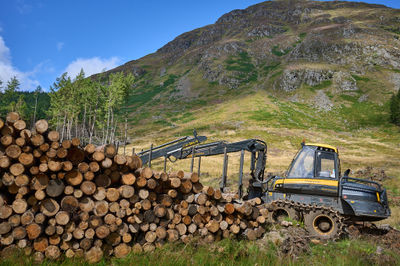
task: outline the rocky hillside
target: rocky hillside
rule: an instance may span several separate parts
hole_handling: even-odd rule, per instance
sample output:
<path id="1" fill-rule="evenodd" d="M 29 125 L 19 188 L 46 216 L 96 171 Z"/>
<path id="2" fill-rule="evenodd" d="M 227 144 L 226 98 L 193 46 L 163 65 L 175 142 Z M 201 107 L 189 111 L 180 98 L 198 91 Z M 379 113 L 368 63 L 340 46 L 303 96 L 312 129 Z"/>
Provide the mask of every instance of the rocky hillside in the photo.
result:
<path id="1" fill-rule="evenodd" d="M 302 104 L 310 112 L 328 112 L 333 111 L 347 113 L 343 108 L 357 107 L 375 111 L 376 115 L 386 112 L 384 106 L 391 94 L 400 88 L 400 11 L 380 5 L 348 2 L 328 2 L 293 0 L 268 1 L 240 10 L 235 10 L 223 15 L 213 24 L 180 35 L 154 53 L 111 70 L 111 72 L 119 71 L 132 72 L 137 78 L 136 88 L 132 92 L 130 99 L 132 111 L 132 123 L 145 120 L 153 121 L 157 125 L 175 127 L 174 117 L 190 110 L 223 103 L 230 99 L 236 99 L 259 92 L 263 92 L 262 96 L 291 105 Z M 349 122 L 352 118 L 341 115 L 338 123 Z M 371 126 L 382 118 L 375 117 L 365 125 Z M 365 119 L 353 121 L 352 126 L 363 125 Z M 282 107 L 278 106 L 272 114 L 282 113 Z"/>

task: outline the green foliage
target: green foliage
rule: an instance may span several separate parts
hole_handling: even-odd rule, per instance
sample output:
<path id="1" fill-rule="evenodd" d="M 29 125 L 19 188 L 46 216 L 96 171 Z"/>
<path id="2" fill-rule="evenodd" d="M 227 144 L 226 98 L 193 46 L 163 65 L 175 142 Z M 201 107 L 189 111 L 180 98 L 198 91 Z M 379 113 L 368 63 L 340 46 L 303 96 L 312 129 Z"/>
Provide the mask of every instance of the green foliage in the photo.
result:
<path id="1" fill-rule="evenodd" d="M 396 124 L 394 125 L 400 126 L 400 91 L 398 91 L 397 94 L 393 94 L 390 101 L 390 119 L 391 123 Z"/>
<path id="2" fill-rule="evenodd" d="M 251 58 L 247 52 L 242 52 L 234 56 L 230 56 L 225 62 L 226 66 L 226 70 L 231 71 L 235 71 L 239 73 L 234 77 L 242 84 L 250 82 L 256 81 L 258 77 L 258 73 L 256 68 L 252 62 Z"/>
<path id="3" fill-rule="evenodd" d="M 2 113 L 6 113 L 14 111 L 16 111 L 16 106 L 17 102 L 21 100 L 18 94 L 20 83 L 16 77 L 15 75 L 13 78 L 12 78 L 8 81 L 1 98 L 2 102 L 0 109 Z"/>
<path id="4" fill-rule="evenodd" d="M 279 48 L 279 45 L 275 45 L 275 47 L 274 45 L 271 51 L 272 53 L 273 54 L 280 57 L 288 54 L 288 53 L 293 49 L 289 47 L 283 50 Z"/>

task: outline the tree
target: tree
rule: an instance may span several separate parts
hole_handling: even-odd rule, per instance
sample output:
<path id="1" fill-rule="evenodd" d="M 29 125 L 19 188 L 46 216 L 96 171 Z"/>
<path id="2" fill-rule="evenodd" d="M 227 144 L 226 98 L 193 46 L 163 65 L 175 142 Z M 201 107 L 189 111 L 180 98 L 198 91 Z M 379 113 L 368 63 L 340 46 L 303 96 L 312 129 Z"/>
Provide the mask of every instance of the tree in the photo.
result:
<path id="1" fill-rule="evenodd" d="M 14 111 L 18 112 L 23 119 L 27 119 L 29 116 L 29 110 L 23 94 L 20 94 L 18 98 L 18 100 L 15 105 L 15 109 Z"/>
<path id="2" fill-rule="evenodd" d="M 390 121 L 396 125 L 400 126 L 400 90 L 396 93 L 398 94 L 393 94 L 392 98 L 391 96 L 390 107 Z"/>
<path id="3" fill-rule="evenodd" d="M 117 124 L 117 120 L 114 115 L 120 111 L 126 102 L 127 94 L 129 89 L 132 85 L 134 81 L 133 75 L 129 73 L 126 77 L 122 72 L 118 72 L 109 76 L 109 84 L 106 88 L 106 92 L 107 98 L 105 107 L 106 107 L 107 116 L 106 133 L 103 139 L 103 143 L 114 142 Z"/>
<path id="4" fill-rule="evenodd" d="M 34 108 L 33 116 L 32 121 L 32 125 L 33 127 L 33 123 L 37 122 L 36 121 L 37 112 L 38 102 L 39 97 L 42 92 L 43 92 L 41 86 L 38 86 L 34 92 L 35 101 Z"/>
<path id="5" fill-rule="evenodd" d="M 3 93 L 0 110 L 2 113 L 5 112 L 15 111 L 17 100 L 18 102 L 18 93 L 20 84 L 15 75 L 13 78 L 12 78 L 8 81 Z"/>

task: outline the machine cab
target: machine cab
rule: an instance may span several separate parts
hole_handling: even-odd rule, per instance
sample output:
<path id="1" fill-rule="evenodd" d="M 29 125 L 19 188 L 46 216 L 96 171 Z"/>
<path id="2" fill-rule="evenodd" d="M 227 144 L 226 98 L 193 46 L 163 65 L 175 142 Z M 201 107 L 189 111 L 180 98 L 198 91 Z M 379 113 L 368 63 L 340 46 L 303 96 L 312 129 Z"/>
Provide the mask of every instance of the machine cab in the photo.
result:
<path id="1" fill-rule="evenodd" d="M 307 194 L 326 195 L 337 196 L 338 192 L 338 184 L 340 173 L 340 166 L 337 148 L 329 145 L 310 143 L 302 143 L 302 147 L 293 160 L 285 178 L 278 181 L 275 186 L 276 189 L 287 192 L 291 192 L 299 194 Z"/>

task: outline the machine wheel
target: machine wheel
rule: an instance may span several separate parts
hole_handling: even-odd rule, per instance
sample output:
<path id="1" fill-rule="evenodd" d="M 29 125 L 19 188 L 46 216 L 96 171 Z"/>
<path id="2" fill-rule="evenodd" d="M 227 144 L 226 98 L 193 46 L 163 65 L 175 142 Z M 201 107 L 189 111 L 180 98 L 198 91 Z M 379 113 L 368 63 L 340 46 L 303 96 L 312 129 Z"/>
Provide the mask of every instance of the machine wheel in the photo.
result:
<path id="1" fill-rule="evenodd" d="M 269 212 L 269 218 L 268 216 L 269 221 L 275 223 L 279 223 L 285 220 L 285 219 L 298 220 L 299 220 L 299 213 L 293 208 L 283 203 L 278 203 L 276 207 L 275 207 L 273 211 Z"/>
<path id="2" fill-rule="evenodd" d="M 342 231 L 342 227 L 343 225 L 341 221 L 341 217 L 337 213 L 332 210 L 328 209 L 320 209 L 318 210 L 312 210 L 308 213 L 304 213 L 304 222 L 305 226 L 311 237 L 315 237 L 316 238 L 325 240 L 326 239 L 335 239 L 339 237 Z"/>

